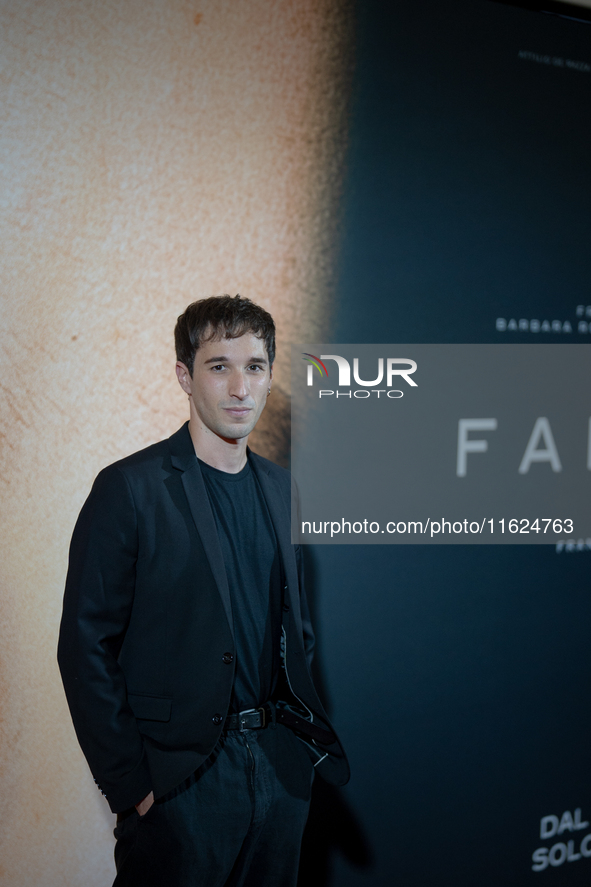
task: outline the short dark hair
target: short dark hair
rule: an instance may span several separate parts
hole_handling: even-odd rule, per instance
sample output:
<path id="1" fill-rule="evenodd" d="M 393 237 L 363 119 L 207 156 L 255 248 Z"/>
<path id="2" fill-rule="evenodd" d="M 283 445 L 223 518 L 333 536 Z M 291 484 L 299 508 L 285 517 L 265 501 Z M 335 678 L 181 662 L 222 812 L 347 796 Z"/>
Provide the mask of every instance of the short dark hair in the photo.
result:
<path id="1" fill-rule="evenodd" d="M 275 360 L 275 324 L 270 314 L 252 301 L 237 294 L 233 297 L 225 294 L 192 302 L 178 318 L 174 333 L 177 360 L 185 364 L 192 377 L 196 351 L 204 342 L 217 338 L 236 338 L 249 332 L 264 340 L 270 366 Z"/>

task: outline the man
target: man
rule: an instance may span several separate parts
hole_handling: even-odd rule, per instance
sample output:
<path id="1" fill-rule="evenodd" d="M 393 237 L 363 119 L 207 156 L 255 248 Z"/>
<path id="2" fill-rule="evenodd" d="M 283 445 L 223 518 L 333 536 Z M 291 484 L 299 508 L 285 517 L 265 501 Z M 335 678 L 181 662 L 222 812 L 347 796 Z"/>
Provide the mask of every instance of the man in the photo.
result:
<path id="1" fill-rule="evenodd" d="M 271 391 L 276 329 L 270 315 L 246 298 L 221 296 L 195 302 L 179 317 L 175 331 L 177 377 L 190 402 L 190 421 L 170 438 L 107 467 L 98 476 L 79 517 L 71 545 L 58 657 L 75 729 L 97 783 L 117 816 L 116 887 L 153 885 L 209 887 L 285 887 L 296 884 L 300 846 L 315 770 L 336 785 L 348 781 L 348 763 L 314 689 L 309 669 L 314 642 L 303 585 L 301 551 L 290 542 L 290 477 L 288 472 L 248 450 L 247 442 Z"/>

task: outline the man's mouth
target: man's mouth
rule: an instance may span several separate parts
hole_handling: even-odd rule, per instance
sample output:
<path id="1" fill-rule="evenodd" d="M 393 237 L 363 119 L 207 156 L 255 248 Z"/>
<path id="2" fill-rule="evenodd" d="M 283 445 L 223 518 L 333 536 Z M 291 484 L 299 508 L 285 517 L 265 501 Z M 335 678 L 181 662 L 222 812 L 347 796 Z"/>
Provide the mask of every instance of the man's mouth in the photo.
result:
<path id="1" fill-rule="evenodd" d="M 224 411 L 229 415 L 235 418 L 241 418 L 249 414 L 252 408 L 248 407 L 234 407 L 232 408 L 224 408 Z"/>

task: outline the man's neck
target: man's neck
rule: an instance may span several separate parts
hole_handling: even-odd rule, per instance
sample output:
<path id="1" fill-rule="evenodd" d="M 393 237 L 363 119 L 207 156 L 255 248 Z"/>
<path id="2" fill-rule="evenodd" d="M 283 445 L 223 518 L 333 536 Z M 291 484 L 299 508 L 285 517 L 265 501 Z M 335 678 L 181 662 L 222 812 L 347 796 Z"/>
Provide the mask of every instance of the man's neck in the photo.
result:
<path id="1" fill-rule="evenodd" d="M 189 430 L 196 454 L 199 459 L 218 470 L 233 474 L 240 472 L 246 464 L 247 458 L 247 437 L 236 440 L 229 440 L 220 437 L 206 428 L 202 424 L 193 414 L 189 421 Z"/>

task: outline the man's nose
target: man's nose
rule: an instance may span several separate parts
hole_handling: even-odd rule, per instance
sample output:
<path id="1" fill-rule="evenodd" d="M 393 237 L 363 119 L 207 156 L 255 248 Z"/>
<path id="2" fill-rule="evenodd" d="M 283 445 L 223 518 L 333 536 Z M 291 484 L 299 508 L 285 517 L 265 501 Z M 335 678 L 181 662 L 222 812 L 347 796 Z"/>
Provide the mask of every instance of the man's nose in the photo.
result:
<path id="1" fill-rule="evenodd" d="M 242 399 L 249 395 L 248 380 L 242 372 L 237 372 L 232 375 L 229 392 L 230 396 L 234 396 Z"/>

